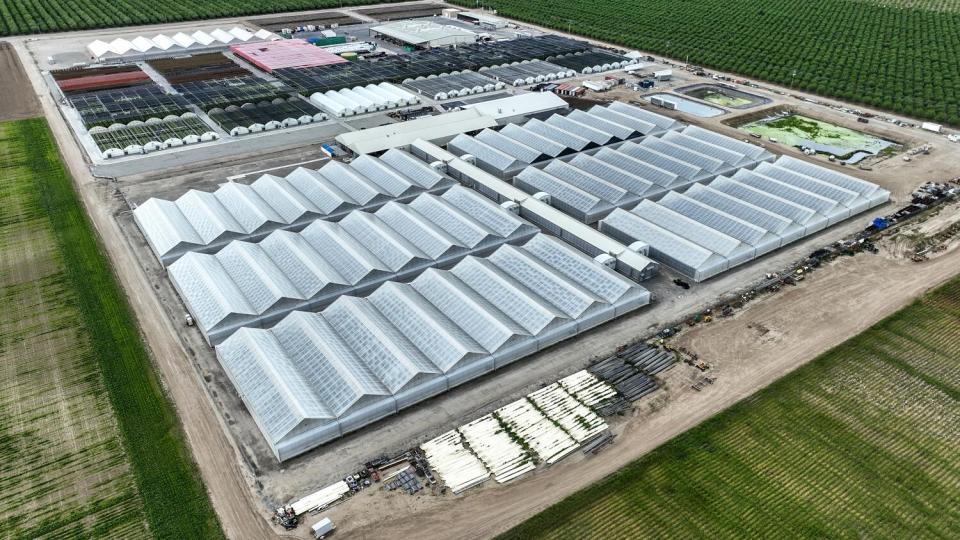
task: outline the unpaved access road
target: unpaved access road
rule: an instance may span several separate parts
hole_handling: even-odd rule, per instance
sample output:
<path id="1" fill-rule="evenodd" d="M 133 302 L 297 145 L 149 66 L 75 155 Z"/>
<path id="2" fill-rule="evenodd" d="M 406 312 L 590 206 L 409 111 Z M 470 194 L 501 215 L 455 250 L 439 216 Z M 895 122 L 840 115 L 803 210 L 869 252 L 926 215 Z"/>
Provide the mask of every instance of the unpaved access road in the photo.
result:
<path id="1" fill-rule="evenodd" d="M 30 91 L 31 87 L 19 56 L 11 43 L 3 40 L 0 44 L 0 121 L 18 120 L 38 117 L 43 113 L 39 103 L 36 99 L 34 92 Z"/>
<path id="2" fill-rule="evenodd" d="M 893 256 L 862 254 L 852 258 L 841 258 L 814 273 L 797 286 L 757 300 L 735 316 L 681 333 L 675 344 L 691 350 L 713 366 L 708 375 L 718 380 L 699 393 L 679 387 L 664 408 L 613 425 L 618 437 L 613 445 L 596 456 L 582 459 L 572 458 L 511 484 L 499 487 L 491 480 L 482 487 L 455 497 L 413 496 L 379 491 L 360 495 L 326 512 L 338 525 L 338 533 L 351 538 L 381 538 L 386 534 L 395 537 L 462 539 L 488 537 L 501 533 L 559 500 L 602 479 L 674 437 L 763 388 L 911 302 L 914 298 L 957 274 L 960 269 L 960 250 L 955 247 L 932 261 L 917 264 Z"/>

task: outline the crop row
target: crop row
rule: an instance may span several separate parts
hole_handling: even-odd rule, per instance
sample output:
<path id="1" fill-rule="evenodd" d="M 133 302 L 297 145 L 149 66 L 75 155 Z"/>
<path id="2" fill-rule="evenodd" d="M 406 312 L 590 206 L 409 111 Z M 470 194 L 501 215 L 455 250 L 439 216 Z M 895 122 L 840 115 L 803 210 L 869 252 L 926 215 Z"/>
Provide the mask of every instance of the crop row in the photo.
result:
<path id="1" fill-rule="evenodd" d="M 253 0 L 154 0 L 150 2 L 137 2 L 130 0 L 116 0 L 109 2 L 99 2 L 92 0 L 0 0 L 0 36 L 6 35 L 27 34 L 134 25 L 157 24 L 181 21 L 318 9 L 348 5 L 360 5 L 382 3 L 396 0 L 276 0 L 269 2 Z"/>
<path id="2" fill-rule="evenodd" d="M 955 8 L 947 12 L 847 0 L 705 0 L 679 3 L 668 0 L 652 0 L 634 5 L 612 0 L 492 0 L 484 3 L 506 16 L 719 69 L 917 117 L 960 125 L 960 12 Z M 458 4 L 474 7 L 474 0 L 453 0 Z"/>
<path id="3" fill-rule="evenodd" d="M 4 163 L 4 180 L 0 185 L 0 280 L 5 316 L 0 319 L 0 464 L 0 538 L 146 537 L 145 514 L 95 359 L 82 331 L 80 316 L 72 302 L 75 296 L 66 277 L 46 211 L 36 196 L 37 186 L 30 170 L 26 140 L 18 140 L 14 124 L 0 124 L 0 162 Z M 51 501 L 56 501 L 56 512 L 46 512 Z"/>
<path id="4" fill-rule="evenodd" d="M 505 534 L 503 538 L 784 537 L 882 537 L 952 536 L 960 525 L 955 496 L 960 490 L 960 458 L 956 451 L 960 435 L 960 396 L 956 390 L 960 351 L 960 319 L 953 314 L 960 305 L 960 277 L 945 286 L 743 402 L 668 443 L 604 481 L 570 497 Z"/>

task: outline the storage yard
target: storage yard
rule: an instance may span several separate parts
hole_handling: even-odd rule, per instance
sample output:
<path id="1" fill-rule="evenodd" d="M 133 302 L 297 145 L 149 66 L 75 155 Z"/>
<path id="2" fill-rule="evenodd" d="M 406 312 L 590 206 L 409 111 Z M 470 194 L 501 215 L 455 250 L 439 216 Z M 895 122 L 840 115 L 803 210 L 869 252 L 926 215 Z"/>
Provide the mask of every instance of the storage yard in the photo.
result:
<path id="1" fill-rule="evenodd" d="M 341 535 L 368 535 L 375 525 L 396 534 L 463 536 L 497 534 L 755 390 L 898 307 L 925 287 L 948 278 L 958 256 L 945 226 L 929 233 L 931 244 L 906 255 L 886 249 L 881 231 L 931 207 L 954 196 L 960 145 L 915 123 L 725 76 L 492 16 L 459 17 L 442 4 L 387 6 L 58 35 L 15 44 L 57 137 L 106 244 L 138 317 L 179 410 L 226 535 L 259 538 L 267 529 L 307 537 L 321 517 L 330 517 Z M 898 144 L 847 166 L 824 152 L 742 132 L 734 126 L 784 110 Z M 675 335 L 682 326 L 708 323 L 745 334 L 729 352 Z M 645 99 L 656 93 L 721 109 L 713 119 Z M 942 189 L 914 193 L 926 181 L 945 183 Z M 815 258 L 822 250 L 854 257 Z"/>

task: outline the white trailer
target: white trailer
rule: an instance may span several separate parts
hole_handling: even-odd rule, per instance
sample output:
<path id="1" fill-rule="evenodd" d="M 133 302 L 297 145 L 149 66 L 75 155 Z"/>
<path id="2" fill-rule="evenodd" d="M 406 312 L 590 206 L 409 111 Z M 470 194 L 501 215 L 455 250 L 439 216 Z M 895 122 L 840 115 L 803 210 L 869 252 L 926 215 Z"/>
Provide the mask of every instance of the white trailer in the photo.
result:
<path id="1" fill-rule="evenodd" d="M 312 533 L 315 539 L 323 539 L 327 535 L 331 533 L 335 528 L 330 518 L 326 517 L 311 526 Z"/>

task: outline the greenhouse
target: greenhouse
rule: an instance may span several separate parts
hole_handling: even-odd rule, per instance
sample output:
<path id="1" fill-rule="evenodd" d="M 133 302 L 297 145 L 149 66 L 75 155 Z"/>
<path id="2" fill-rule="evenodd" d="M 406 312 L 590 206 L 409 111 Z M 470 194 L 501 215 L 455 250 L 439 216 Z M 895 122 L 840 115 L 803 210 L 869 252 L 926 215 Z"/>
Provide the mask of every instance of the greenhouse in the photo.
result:
<path id="1" fill-rule="evenodd" d="M 577 76 L 576 71 L 562 67 L 540 60 L 531 60 L 529 61 L 518 62 L 487 68 L 481 68 L 480 73 L 487 77 L 515 86 L 523 86 Z"/>
<path id="2" fill-rule="evenodd" d="M 514 184 L 530 194 L 544 192 L 550 196 L 549 204 L 586 223 L 595 223 L 617 208 L 631 208 L 643 199 L 659 198 L 669 191 L 678 189 L 747 167 L 770 164 L 764 162 L 775 157 L 770 153 L 742 142 L 722 135 L 710 138 L 711 143 L 696 137 L 702 129 L 691 126 L 659 133 L 658 124 L 615 112 L 626 119 L 644 123 L 635 125 L 658 134 L 645 136 L 637 142 L 629 141 L 579 153 L 567 161 L 555 160 L 544 166 L 527 167 L 513 177 Z M 498 134 L 513 133 L 533 142 L 542 137 L 519 126 L 506 126 Z M 580 115 L 582 121 L 585 116 L 597 117 L 610 108 L 594 107 L 588 112 Z M 477 155 L 478 164 L 485 158 Z M 596 129 L 604 126 L 596 122 Z M 558 142 L 551 141 L 555 145 L 563 146 Z M 625 136 L 636 136 L 621 132 Z"/>
<path id="3" fill-rule="evenodd" d="M 213 193 L 191 190 L 174 201 L 152 198 L 137 207 L 133 212 L 134 219 L 154 253 L 165 266 L 191 251 L 213 252 L 232 240 L 256 240 L 277 229 L 297 230 L 317 219 L 338 219 L 352 210 L 376 208 L 391 200 L 409 200 L 421 193 L 442 191 L 453 185 L 455 181 L 432 169 L 421 161 L 400 150 L 391 149 L 379 158 L 363 155 L 347 165 L 332 160 L 318 170 L 298 168 L 283 178 L 265 174 L 249 185 L 230 182 L 224 184 Z"/>
<path id="4" fill-rule="evenodd" d="M 343 88 L 337 91 L 329 90 L 324 93 L 316 92 L 310 96 L 310 102 L 333 115 L 339 117 L 349 116 L 400 107 L 417 103 L 421 100 L 417 96 L 389 83 L 384 82 L 376 85 L 372 84 L 351 88 Z"/>
<path id="5" fill-rule="evenodd" d="M 215 47 L 224 47 L 240 43 L 252 43 L 281 39 L 277 35 L 262 29 L 252 32 L 240 27 L 234 27 L 227 30 L 217 28 L 209 32 L 198 30 L 190 34 L 180 32 L 172 36 L 160 34 L 152 38 L 139 36 L 131 40 L 117 38 L 109 42 L 97 40 L 88 44 L 87 49 L 91 56 L 97 60 L 115 59 L 127 56 L 144 55 L 160 53 L 178 53 L 183 54 Z"/>
<path id="6" fill-rule="evenodd" d="M 594 148 L 641 139 L 648 136 L 661 135 L 670 130 L 679 129 L 682 125 L 659 115 L 626 105 L 628 111 L 636 110 L 636 116 L 596 105 L 588 111 L 574 110 L 565 115 L 553 114 L 544 121 L 532 119 L 522 124 L 508 124 L 498 131 L 487 129 L 474 136 L 460 135 L 448 144 L 448 149 L 456 155 L 470 154 L 479 168 L 503 179 L 511 178 L 526 166 L 553 158 Z M 654 144 L 678 158 L 709 164 L 718 170 L 722 162 L 711 155 L 701 154 L 682 145 L 657 140 Z M 708 171 L 700 172 L 691 165 L 674 164 L 675 158 L 664 156 L 671 169 L 683 174 L 682 178 L 688 182 L 704 178 Z M 654 151 L 650 147 L 634 150 L 635 143 L 629 142 L 630 146 L 622 146 L 624 152 L 643 154 Z M 709 145 L 696 139 L 691 139 L 696 145 Z"/>
<path id="7" fill-rule="evenodd" d="M 684 192 L 672 191 L 656 202 L 644 200 L 632 210 L 616 209 L 600 222 L 600 230 L 623 242 L 639 240 L 649 245 L 650 256 L 696 282 L 702 281 L 883 203 L 889 199 L 889 192 L 874 184 L 785 156 L 772 163 L 762 162 L 753 170 L 741 169 L 731 176 L 720 176 L 704 184 L 695 184 Z"/>
<path id="8" fill-rule="evenodd" d="M 429 267 L 448 266 L 468 255 L 486 254 L 505 243 L 520 243 L 538 232 L 537 228 L 467 188 L 456 186 L 439 196 L 423 194 L 407 204 L 389 202 L 374 212 L 352 211 L 337 222 L 317 220 L 300 232 L 275 231 L 258 243 L 234 241 L 215 254 L 188 253 L 168 267 L 170 279 L 206 340 L 212 344 L 218 343 L 242 326 L 263 327 L 272 325 L 293 310 L 319 310 L 344 294 L 366 294 L 385 281 L 411 279 Z"/>
<path id="9" fill-rule="evenodd" d="M 425 76 L 405 80 L 402 84 L 418 93 L 438 101 L 488 92 L 503 89 L 505 84 L 487 77 L 482 74 L 470 71 L 465 71 L 457 73 Z"/>
<path id="10" fill-rule="evenodd" d="M 539 234 L 521 246 L 503 246 L 485 258 L 467 257 L 448 270 L 429 269 L 410 283 L 388 282 L 365 298 L 343 296 L 319 313 L 293 312 L 271 329 L 242 328 L 216 348 L 218 358 L 279 461 L 286 460 L 417 403 L 649 303 L 651 294 L 640 286 L 554 238 Z"/>

